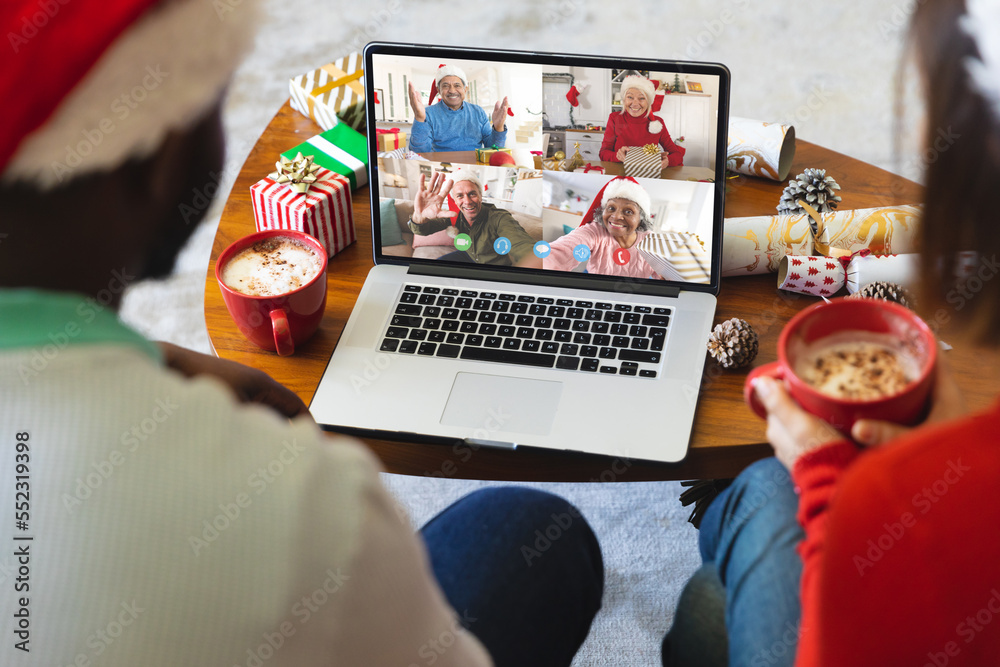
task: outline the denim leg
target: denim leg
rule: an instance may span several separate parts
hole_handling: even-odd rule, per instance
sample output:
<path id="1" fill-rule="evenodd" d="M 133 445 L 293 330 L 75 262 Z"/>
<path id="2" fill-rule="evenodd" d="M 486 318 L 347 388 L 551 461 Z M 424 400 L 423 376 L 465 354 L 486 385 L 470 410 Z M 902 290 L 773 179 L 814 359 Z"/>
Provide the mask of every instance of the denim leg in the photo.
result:
<path id="1" fill-rule="evenodd" d="M 725 592 L 713 563 L 706 563 L 694 574 L 685 586 L 679 599 L 673 625 L 663 641 L 662 650 L 663 666 L 668 667 L 725 667 L 728 663 L 728 641 L 725 623 Z"/>
<path id="2" fill-rule="evenodd" d="M 794 549 L 804 536 L 796 518 L 798 499 L 788 471 L 774 457 L 754 463 L 744 470 L 731 485 L 712 501 L 702 520 L 699 537 L 699 545 L 703 562 L 713 564 L 725 596 L 724 632 L 728 635 L 729 665 L 773 666 L 793 665 L 797 643 L 800 612 L 799 590 L 802 568 L 801 559 Z M 685 620 L 676 620 L 664 645 L 680 640 L 676 631 Z M 689 593 L 718 594 L 702 581 Z M 713 635 L 719 628 L 702 628 L 702 634 Z M 678 605 L 677 617 L 690 612 Z M 703 608 L 710 603 L 702 603 L 698 608 Z"/>
<path id="3" fill-rule="evenodd" d="M 715 563 L 719 578 L 726 591 L 726 620 L 732 665 L 793 665 L 797 643 L 800 612 L 800 585 L 802 562 L 794 547 L 805 537 L 796 519 L 798 500 L 789 472 L 776 458 L 770 458 L 753 463 L 711 504 L 704 518 L 699 540 L 703 559 Z"/>
<path id="4" fill-rule="evenodd" d="M 435 575 L 451 605 L 465 618 L 468 629 L 485 645 L 497 666 L 568 666 L 587 635 L 594 616 L 600 608 L 604 579 L 602 554 L 596 536 L 577 509 L 558 496 L 526 487 L 493 487 L 469 494 L 441 512 L 421 529 Z"/>

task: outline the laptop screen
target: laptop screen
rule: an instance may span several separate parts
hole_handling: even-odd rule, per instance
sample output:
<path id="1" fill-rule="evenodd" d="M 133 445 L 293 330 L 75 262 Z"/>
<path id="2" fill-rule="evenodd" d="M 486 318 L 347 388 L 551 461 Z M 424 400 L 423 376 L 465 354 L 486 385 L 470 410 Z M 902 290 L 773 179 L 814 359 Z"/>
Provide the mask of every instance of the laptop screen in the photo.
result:
<path id="1" fill-rule="evenodd" d="M 376 261 L 476 265 L 524 273 L 573 275 L 585 278 L 675 283 L 687 289 L 718 291 L 729 79 L 727 69 L 718 65 L 379 44 L 366 47 L 366 86 L 371 154 Z"/>

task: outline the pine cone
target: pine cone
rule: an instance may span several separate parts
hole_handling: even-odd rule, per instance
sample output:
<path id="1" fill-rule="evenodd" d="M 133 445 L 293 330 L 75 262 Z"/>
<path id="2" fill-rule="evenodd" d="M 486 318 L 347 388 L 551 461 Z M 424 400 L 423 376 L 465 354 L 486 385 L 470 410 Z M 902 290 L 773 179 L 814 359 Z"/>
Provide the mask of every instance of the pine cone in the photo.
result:
<path id="1" fill-rule="evenodd" d="M 708 350 L 712 357 L 724 368 L 731 369 L 744 367 L 752 362 L 758 353 L 758 336 L 751 326 L 744 319 L 732 318 L 715 326 L 709 338 L 708 345 Z"/>
<path id="2" fill-rule="evenodd" d="M 858 298 L 876 298 L 899 304 L 903 306 L 911 309 L 914 303 L 914 299 L 908 290 L 899 284 L 882 281 L 876 281 L 867 284 L 854 295 Z"/>
<path id="3" fill-rule="evenodd" d="M 777 209 L 778 213 L 798 214 L 804 211 L 798 203 L 801 199 L 821 213 L 825 213 L 834 210 L 842 198 L 838 195 L 833 192 L 841 189 L 834 179 L 826 175 L 826 170 L 808 168 L 787 184 L 783 192 Z"/>

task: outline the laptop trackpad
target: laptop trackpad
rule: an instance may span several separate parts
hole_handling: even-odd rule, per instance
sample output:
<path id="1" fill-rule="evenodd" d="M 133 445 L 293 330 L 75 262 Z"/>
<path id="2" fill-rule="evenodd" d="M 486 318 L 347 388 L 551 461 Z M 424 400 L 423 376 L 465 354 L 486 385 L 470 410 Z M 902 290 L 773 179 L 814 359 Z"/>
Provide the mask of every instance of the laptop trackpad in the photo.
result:
<path id="1" fill-rule="evenodd" d="M 497 376 L 462 372 L 457 374 L 441 420 L 444 425 L 465 427 L 473 429 L 472 438 L 487 440 L 495 439 L 498 432 L 519 432 L 537 435 L 549 435 L 562 391 L 562 382 Z"/>

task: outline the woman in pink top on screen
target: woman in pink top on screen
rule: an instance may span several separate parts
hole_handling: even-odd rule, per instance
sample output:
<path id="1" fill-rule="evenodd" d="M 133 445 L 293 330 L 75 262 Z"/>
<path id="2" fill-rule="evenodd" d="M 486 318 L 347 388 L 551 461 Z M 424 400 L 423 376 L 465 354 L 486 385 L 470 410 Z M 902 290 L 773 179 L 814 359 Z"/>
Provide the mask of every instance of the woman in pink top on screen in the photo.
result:
<path id="1" fill-rule="evenodd" d="M 629 147 L 641 147 L 652 144 L 661 147 L 661 168 L 682 166 L 685 149 L 675 144 L 661 119 L 651 113 L 656 91 L 653 82 L 643 76 L 631 75 L 624 78 L 621 85 L 622 105 L 622 112 L 612 112 L 609 117 L 599 156 L 602 161 L 623 162 Z"/>
<path id="2" fill-rule="evenodd" d="M 586 269 L 588 273 L 641 278 L 662 279 L 634 247 L 652 227 L 649 211 L 651 202 L 649 195 L 636 180 L 630 177 L 617 177 L 607 182 L 595 198 L 578 228 L 551 243 L 551 252 L 543 261 L 543 269 L 572 271 L 583 261 L 587 262 Z M 589 250 L 589 259 L 582 260 L 576 250 L 581 244 Z"/>

